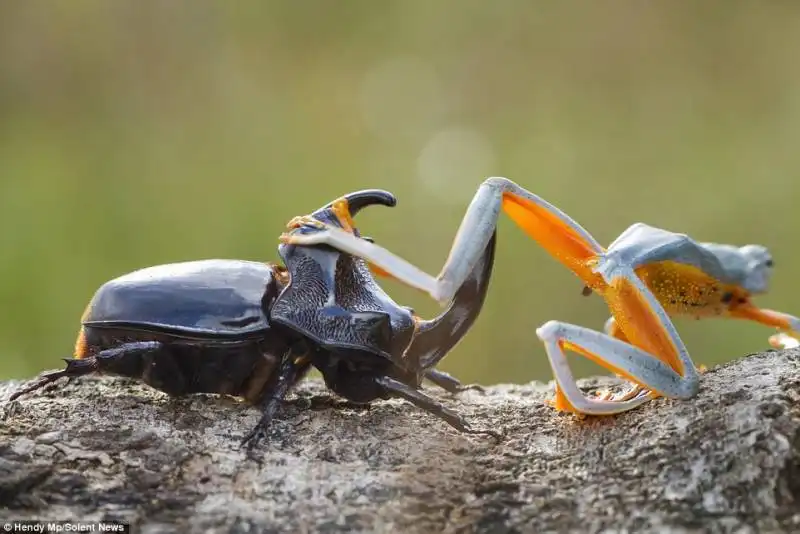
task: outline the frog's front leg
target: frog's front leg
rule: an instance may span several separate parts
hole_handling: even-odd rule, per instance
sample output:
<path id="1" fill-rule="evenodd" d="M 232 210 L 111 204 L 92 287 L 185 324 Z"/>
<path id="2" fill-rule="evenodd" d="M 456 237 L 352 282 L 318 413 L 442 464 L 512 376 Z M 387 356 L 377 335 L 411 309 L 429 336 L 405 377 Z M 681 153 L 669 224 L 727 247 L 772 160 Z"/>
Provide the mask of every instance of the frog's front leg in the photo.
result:
<path id="1" fill-rule="evenodd" d="M 785 349 L 796 348 L 800 347 L 800 340 L 785 333 L 781 332 L 781 333 L 770 336 L 769 341 L 771 346 L 778 349 Z"/>
<path id="2" fill-rule="evenodd" d="M 543 341 L 557 384 L 555 404 L 557 409 L 588 415 L 610 415 L 630 410 L 657 396 L 687 400 L 697 394 L 699 386 L 699 375 L 683 343 L 663 307 L 630 267 L 622 266 L 607 274 L 608 287 L 603 291 L 615 319 L 606 323 L 606 333 L 558 321 L 550 321 L 537 330 L 537 336 Z M 607 368 L 616 374 L 633 382 L 634 388 L 616 395 L 608 394 L 595 398 L 587 398 L 579 389 L 567 363 L 566 351 L 575 352 Z"/>
<path id="3" fill-rule="evenodd" d="M 776 348 L 780 349 L 787 348 L 792 348 L 800 346 L 800 319 L 794 316 L 779 311 L 761 308 L 758 307 L 748 299 L 742 299 L 742 301 L 733 304 L 729 311 L 730 317 L 753 321 L 766 326 L 776 328 L 782 332 L 774 335 L 769 338 L 770 345 Z"/>

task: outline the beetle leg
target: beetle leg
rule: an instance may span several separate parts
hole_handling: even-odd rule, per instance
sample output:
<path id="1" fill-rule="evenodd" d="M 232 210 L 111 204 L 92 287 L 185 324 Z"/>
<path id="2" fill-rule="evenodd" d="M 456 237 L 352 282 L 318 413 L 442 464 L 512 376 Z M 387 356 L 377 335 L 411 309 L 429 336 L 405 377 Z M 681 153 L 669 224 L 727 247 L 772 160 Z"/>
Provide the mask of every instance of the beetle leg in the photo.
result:
<path id="1" fill-rule="evenodd" d="M 634 408 L 654 396 L 684 399 L 690 398 L 698 392 L 699 376 L 684 344 L 663 307 L 631 268 L 617 267 L 608 273 L 604 295 L 613 313 L 615 322 L 626 337 L 627 342 L 605 333 L 556 321 L 550 321 L 537 330 L 537 335 L 544 343 L 557 383 L 555 407 L 563 410 L 595 415 L 619 413 Z M 580 392 L 566 361 L 565 350 L 573 351 L 605 367 L 640 386 L 617 396 L 602 395 L 597 399 L 588 399 Z"/>
<path id="2" fill-rule="evenodd" d="M 293 356 L 291 352 L 284 357 L 280 367 L 274 374 L 264 388 L 265 394 L 260 404 L 262 415 L 257 425 L 242 439 L 241 444 L 251 450 L 262 440 L 266 438 L 268 428 L 274 417 L 275 411 L 293 386 L 305 375 L 310 366 L 310 362 L 306 358 Z"/>
<path id="3" fill-rule="evenodd" d="M 448 303 L 471 273 L 483 254 L 495 231 L 500 212 L 503 211 L 552 255 L 583 279 L 587 286 L 592 287 L 600 280 L 591 268 L 591 260 L 604 251 L 601 245 L 575 221 L 553 205 L 506 178 L 494 177 L 483 182 L 469 206 L 455 237 L 449 256 L 438 276 L 434 277 L 382 247 L 358 238 L 354 235 L 331 225 L 320 231 L 293 235 L 285 234 L 281 236 L 281 242 L 296 245 L 313 245 L 324 244 L 362 258 L 403 283 L 427 293 L 442 304 Z"/>
<path id="4" fill-rule="evenodd" d="M 9 398 L 9 402 L 14 400 L 23 395 L 30 393 L 58 380 L 63 377 L 73 377 L 91 374 L 97 371 L 97 363 L 94 358 L 80 359 L 68 359 L 64 359 L 67 365 L 64 370 L 42 374 L 38 380 L 32 384 L 12 394 Z"/>
<path id="5" fill-rule="evenodd" d="M 428 380 L 450 393 L 455 394 L 469 390 L 473 390 L 482 392 L 486 390 L 481 386 L 477 384 L 463 384 L 456 378 L 446 372 L 434 369 L 428 369 L 424 375 Z"/>
<path id="6" fill-rule="evenodd" d="M 108 364 L 118 364 L 124 357 L 131 356 L 136 357 L 130 360 L 132 367 L 140 364 L 139 356 L 162 349 L 163 344 L 156 341 L 128 342 L 117 347 L 102 350 L 93 356 L 83 356 L 73 359 L 63 359 L 67 364 L 65 370 L 43 374 L 39 381 L 12 395 L 8 400 L 13 400 L 23 395 L 40 388 L 63 377 L 73 377 L 91 374 L 95 372 L 103 372 Z"/>
<path id="7" fill-rule="evenodd" d="M 498 439 L 502 438 L 500 434 L 491 430 L 485 430 L 473 429 L 469 423 L 459 414 L 441 404 L 432 398 L 417 390 L 403 383 L 388 377 L 384 376 L 375 378 L 375 382 L 384 389 L 392 396 L 401 398 L 413 404 L 419 408 L 440 418 L 454 428 L 464 433 L 489 435 Z"/>

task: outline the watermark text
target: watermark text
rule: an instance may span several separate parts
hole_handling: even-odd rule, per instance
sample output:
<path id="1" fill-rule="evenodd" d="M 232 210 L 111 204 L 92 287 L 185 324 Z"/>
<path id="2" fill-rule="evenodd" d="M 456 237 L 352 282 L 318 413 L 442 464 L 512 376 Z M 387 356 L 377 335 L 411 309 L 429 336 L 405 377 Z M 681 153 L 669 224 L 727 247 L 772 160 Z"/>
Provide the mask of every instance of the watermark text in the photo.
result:
<path id="1" fill-rule="evenodd" d="M 130 533 L 130 527 L 126 523 L 110 521 L 96 522 L 49 521 L 4 521 L 0 527 L 0 534 L 11 533 L 45 534 L 56 533 L 113 533 L 126 534 Z"/>

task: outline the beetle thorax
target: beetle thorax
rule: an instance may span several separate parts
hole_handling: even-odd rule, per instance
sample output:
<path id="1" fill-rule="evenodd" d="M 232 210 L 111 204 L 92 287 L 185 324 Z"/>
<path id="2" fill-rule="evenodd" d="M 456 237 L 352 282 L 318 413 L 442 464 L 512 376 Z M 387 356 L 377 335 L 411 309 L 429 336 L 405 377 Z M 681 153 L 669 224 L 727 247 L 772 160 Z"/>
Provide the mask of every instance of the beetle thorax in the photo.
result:
<path id="1" fill-rule="evenodd" d="M 290 282 L 273 304 L 269 314 L 272 321 L 291 329 L 327 350 L 357 351 L 398 361 L 411 341 L 415 327 L 411 310 L 394 302 L 377 284 L 363 260 L 323 247 L 305 247 L 283 246 L 280 251 L 289 272 Z"/>

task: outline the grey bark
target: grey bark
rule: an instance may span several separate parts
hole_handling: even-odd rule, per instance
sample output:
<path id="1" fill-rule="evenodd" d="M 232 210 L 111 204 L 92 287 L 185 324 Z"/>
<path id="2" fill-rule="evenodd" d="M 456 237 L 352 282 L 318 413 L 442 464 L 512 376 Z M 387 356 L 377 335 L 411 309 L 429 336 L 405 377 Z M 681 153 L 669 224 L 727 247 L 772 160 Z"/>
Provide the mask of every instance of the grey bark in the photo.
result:
<path id="1" fill-rule="evenodd" d="M 238 448 L 239 439 L 257 422 L 259 411 L 226 397 L 196 396 L 175 400 L 128 380 L 112 378 L 84 379 L 10 403 L 0 400 L 0 513 L 5 519 L 120 519 L 130 521 L 140 531 L 249 532 L 800 532 L 800 350 L 760 353 L 711 370 L 703 376 L 701 393 L 692 401 L 655 400 L 636 410 L 617 417 L 578 420 L 542 404 L 553 393 L 550 384 L 502 385 L 441 399 L 479 426 L 496 428 L 507 434 L 504 440 L 461 435 L 433 417 L 399 401 L 376 402 L 369 410 L 341 405 L 317 380 L 306 381 L 296 394 L 309 402 L 284 406 L 257 460 Z M 7 397 L 20 383 L 0 384 L 0 399 Z M 582 383 L 588 390 L 610 380 L 593 378 Z"/>

